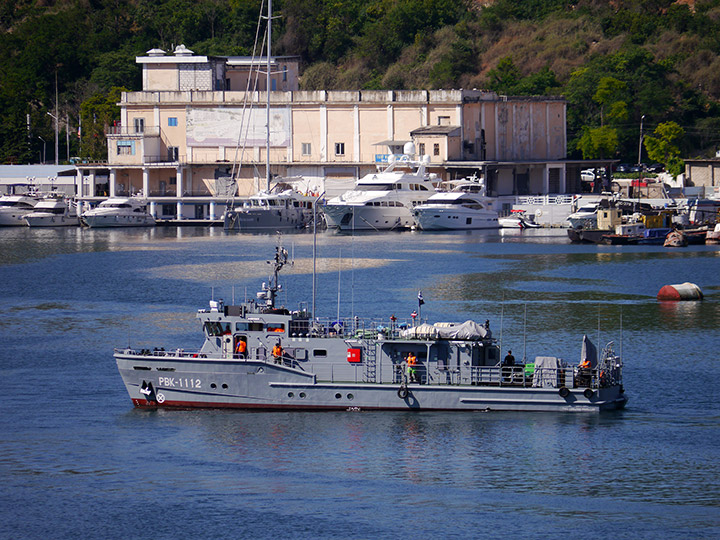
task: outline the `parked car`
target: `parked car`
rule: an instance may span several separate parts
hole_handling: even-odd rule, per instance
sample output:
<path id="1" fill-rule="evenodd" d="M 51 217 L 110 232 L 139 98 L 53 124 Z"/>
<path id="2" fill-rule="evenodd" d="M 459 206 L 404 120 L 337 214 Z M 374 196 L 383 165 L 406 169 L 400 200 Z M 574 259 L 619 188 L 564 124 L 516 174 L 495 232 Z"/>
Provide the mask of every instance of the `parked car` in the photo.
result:
<path id="1" fill-rule="evenodd" d="M 631 165 L 629 172 L 638 173 L 643 171 L 644 165 L 642 164 Z"/>
<path id="2" fill-rule="evenodd" d="M 586 169 L 581 171 L 581 180 L 585 182 L 594 182 L 596 177 L 595 171 L 591 169 Z"/>
<path id="3" fill-rule="evenodd" d="M 658 163 L 654 163 L 647 167 L 647 172 L 659 173 L 664 171 L 664 167 L 662 164 Z"/>
<path id="4" fill-rule="evenodd" d="M 630 172 L 630 166 L 629 164 L 621 163 L 622 164 L 618 164 L 615 170 L 617 171 L 615 172 L 622 172 L 627 173 L 625 172 Z"/>

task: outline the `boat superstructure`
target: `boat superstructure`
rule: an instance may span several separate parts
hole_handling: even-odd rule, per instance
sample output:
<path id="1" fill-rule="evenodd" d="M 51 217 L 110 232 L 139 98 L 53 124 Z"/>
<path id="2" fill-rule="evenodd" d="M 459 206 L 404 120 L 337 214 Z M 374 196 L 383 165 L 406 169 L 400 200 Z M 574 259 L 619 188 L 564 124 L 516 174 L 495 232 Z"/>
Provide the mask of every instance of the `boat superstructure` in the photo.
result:
<path id="1" fill-rule="evenodd" d="M 427 171 L 428 160 L 425 156 L 420 160 L 414 160 L 414 144 L 407 143 L 404 149 L 405 153 L 400 159 L 394 160 L 391 155 L 390 163 L 384 170 L 366 175 L 358 180 L 354 189 L 327 201 L 324 207 L 325 219 L 328 226 L 344 230 L 384 230 L 410 228 L 416 225 L 413 211 L 414 207 L 425 202 L 436 193 L 437 176 Z"/>
<path id="2" fill-rule="evenodd" d="M 40 198 L 40 197 L 31 193 L 26 194 L 13 194 L 0 196 L 0 226 L 25 226 L 24 216 L 33 211 Z"/>
<path id="3" fill-rule="evenodd" d="M 312 223 L 316 196 L 302 193 L 284 182 L 275 185 L 270 191 L 261 191 L 251 196 L 241 204 L 230 209 L 225 212 L 223 218 L 225 230 L 236 231 L 287 230 L 304 228 Z"/>
<path id="4" fill-rule="evenodd" d="M 255 299 L 236 305 L 226 305 L 221 301 L 211 301 L 209 307 L 196 313 L 204 331 L 204 342 L 200 348 L 175 350 L 119 348 L 114 354 L 120 374 L 135 407 L 339 410 L 513 410 L 536 411 L 593 411 L 622 408 L 627 401 L 622 384 L 622 363 L 609 343 L 599 359 L 588 352 L 586 367 L 573 366 L 556 357 L 539 357 L 524 365 L 503 365 L 489 322 L 480 325 L 474 322 L 424 324 L 404 323 L 396 319 L 318 318 L 305 308 L 292 311 L 274 304 L 279 289 L 278 272 L 287 262 L 287 252 L 278 246 L 273 262 L 274 272 Z"/>
<path id="5" fill-rule="evenodd" d="M 82 224 L 92 228 L 111 227 L 155 226 L 155 218 L 147 212 L 147 200 L 137 197 L 112 197 L 100 203 L 97 207 L 82 213 L 80 217 Z"/>
<path id="6" fill-rule="evenodd" d="M 425 202 L 415 207 L 413 213 L 418 226 L 423 230 L 472 229 L 499 229 L 498 214 L 493 208 L 492 199 L 486 196 L 484 183 L 480 182 L 475 176 L 468 179 L 448 182 L 450 190 L 440 192 L 433 195 Z"/>
<path id="7" fill-rule="evenodd" d="M 40 200 L 35 206 L 32 211 L 24 215 L 23 219 L 28 226 L 33 227 L 49 227 L 70 226 L 79 225 L 79 219 L 75 205 L 64 196 L 64 194 L 53 193 Z"/>

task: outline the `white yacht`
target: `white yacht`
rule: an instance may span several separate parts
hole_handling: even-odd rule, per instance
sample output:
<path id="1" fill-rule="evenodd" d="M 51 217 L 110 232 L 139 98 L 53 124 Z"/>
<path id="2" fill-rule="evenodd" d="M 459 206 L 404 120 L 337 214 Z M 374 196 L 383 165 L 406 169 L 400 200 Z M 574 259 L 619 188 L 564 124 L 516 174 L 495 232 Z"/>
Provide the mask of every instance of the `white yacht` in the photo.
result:
<path id="1" fill-rule="evenodd" d="M 414 153 L 414 144 L 408 143 L 404 147 L 405 154 L 398 160 L 392 160 L 387 168 L 379 172 L 366 175 L 358 181 L 354 189 L 330 200 L 324 206 L 325 217 L 328 227 L 334 227 L 343 230 L 386 230 L 400 228 L 410 228 L 416 225 L 413 209 L 416 205 L 422 204 L 435 194 L 436 175 L 426 171 L 428 160 L 426 155 L 419 161 L 410 158 Z"/>
<path id="2" fill-rule="evenodd" d="M 286 183 L 278 183 L 269 191 L 261 191 L 249 197 L 242 205 L 233 207 L 225 212 L 223 218 L 225 231 L 250 231 L 299 229 L 308 226 L 313 221 L 313 205 L 317 197 L 301 193 Z"/>
<path id="3" fill-rule="evenodd" d="M 41 199 L 31 212 L 24 215 L 23 219 L 28 226 L 33 227 L 47 227 L 68 226 L 79 225 L 79 219 L 76 212 L 76 207 L 61 194 L 54 193 Z"/>
<path id="4" fill-rule="evenodd" d="M 447 191 L 442 191 L 433 195 L 424 203 L 415 207 L 413 211 L 418 226 L 424 230 L 463 229 L 499 229 L 498 214 L 492 207 L 492 200 L 486 196 L 484 183 L 478 181 L 476 177 L 467 179 L 442 183 L 451 188 Z"/>
<path id="5" fill-rule="evenodd" d="M 20 195 L 6 195 L 0 196 L 0 226 L 25 226 L 26 222 L 23 219 L 26 214 L 31 213 L 38 202 L 39 197 L 32 194 L 24 194 Z"/>
<path id="6" fill-rule="evenodd" d="M 91 228 L 110 227 L 151 226 L 155 225 L 155 218 L 146 211 L 146 200 L 133 197 L 113 197 L 102 202 L 95 208 L 82 213 L 81 218 L 81 223 Z"/>

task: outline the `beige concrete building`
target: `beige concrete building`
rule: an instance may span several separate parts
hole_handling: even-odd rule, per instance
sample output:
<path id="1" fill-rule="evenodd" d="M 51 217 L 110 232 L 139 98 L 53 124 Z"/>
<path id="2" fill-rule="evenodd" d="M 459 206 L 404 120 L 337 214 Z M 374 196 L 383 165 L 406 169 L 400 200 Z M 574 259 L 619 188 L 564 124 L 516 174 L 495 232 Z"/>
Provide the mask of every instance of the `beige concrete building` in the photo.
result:
<path id="1" fill-rule="evenodd" d="M 555 97 L 512 98 L 477 90 L 395 91 L 298 91 L 298 58 L 273 57 L 271 64 L 270 118 L 270 164 L 272 175 L 305 177 L 309 190 L 332 192 L 334 185 L 347 185 L 348 180 L 373 171 L 387 162 L 389 155 L 401 153 L 405 142 L 414 142 L 417 154 L 429 156 L 431 170 L 446 179 L 477 173 L 484 174 L 491 195 L 538 195 L 579 191 L 582 163 L 566 161 L 566 100 Z M 264 185 L 266 156 L 266 87 L 263 65 L 252 64 L 249 58 L 199 56 L 180 45 L 171 56 L 156 48 L 136 60 L 143 70 L 143 91 L 122 93 L 120 124 L 108 132 L 108 162 L 102 167 L 78 167 L 79 193 L 88 198 L 141 192 L 150 198 L 158 218 L 218 218 L 229 196 L 247 196 Z M 240 181 L 230 194 L 224 178 L 232 174 Z"/>

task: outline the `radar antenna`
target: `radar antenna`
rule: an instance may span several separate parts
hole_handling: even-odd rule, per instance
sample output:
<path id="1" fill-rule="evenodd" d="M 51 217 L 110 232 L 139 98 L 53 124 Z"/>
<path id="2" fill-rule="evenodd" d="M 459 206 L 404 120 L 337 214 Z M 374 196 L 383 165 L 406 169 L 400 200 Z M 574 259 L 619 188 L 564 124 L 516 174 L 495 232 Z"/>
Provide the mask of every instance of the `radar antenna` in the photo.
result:
<path id="1" fill-rule="evenodd" d="M 279 283 L 278 275 L 280 271 L 288 262 L 288 251 L 279 244 L 276 248 L 274 259 L 270 261 L 265 261 L 269 264 L 273 265 L 273 274 L 269 279 L 269 285 L 263 287 L 264 298 L 265 298 L 267 307 L 271 308 L 275 308 L 275 300 L 278 291 L 282 289 L 282 287 Z"/>

